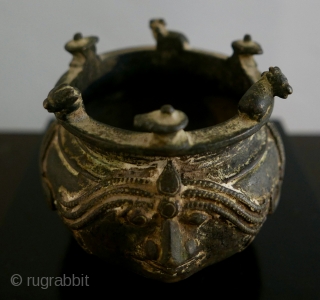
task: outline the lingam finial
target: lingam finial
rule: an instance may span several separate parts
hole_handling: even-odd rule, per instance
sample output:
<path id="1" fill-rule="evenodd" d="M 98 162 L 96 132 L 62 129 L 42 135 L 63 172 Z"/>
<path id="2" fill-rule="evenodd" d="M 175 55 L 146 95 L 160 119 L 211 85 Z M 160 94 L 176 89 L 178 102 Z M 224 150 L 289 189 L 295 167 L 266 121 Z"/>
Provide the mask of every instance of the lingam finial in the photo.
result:
<path id="1" fill-rule="evenodd" d="M 77 52 L 82 52 L 88 49 L 93 50 L 95 53 L 96 48 L 95 47 L 96 44 L 99 40 L 99 38 L 95 36 L 83 37 L 82 33 L 76 33 L 73 38 L 73 39 L 66 43 L 65 48 L 66 50 L 72 54 L 76 53 Z"/>
<path id="2" fill-rule="evenodd" d="M 167 104 L 162 106 L 160 110 L 156 110 L 149 113 L 143 114 L 139 114 L 134 117 L 134 127 L 142 131 L 158 133 L 162 134 L 169 133 L 173 133 L 185 128 L 188 123 L 188 118 L 186 114 L 179 110 L 175 110 L 172 106 Z"/>
<path id="3" fill-rule="evenodd" d="M 264 52 L 263 51 L 260 45 L 256 42 L 252 40 L 251 35 L 247 34 L 245 34 L 244 38 L 241 40 L 234 41 L 232 44 L 232 47 L 234 51 L 234 54 L 239 55 L 250 55 L 261 54 Z"/>

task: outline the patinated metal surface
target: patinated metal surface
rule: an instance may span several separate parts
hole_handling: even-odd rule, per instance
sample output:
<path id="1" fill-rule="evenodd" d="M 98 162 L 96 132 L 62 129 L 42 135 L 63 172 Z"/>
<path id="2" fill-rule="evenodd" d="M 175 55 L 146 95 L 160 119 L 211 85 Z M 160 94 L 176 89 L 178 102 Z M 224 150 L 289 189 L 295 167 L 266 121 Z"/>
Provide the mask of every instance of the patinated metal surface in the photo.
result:
<path id="1" fill-rule="evenodd" d="M 262 53 L 262 48 L 247 35 L 242 40 L 231 43 L 235 53 L 230 57 L 219 54 L 190 49 L 186 36 L 176 32 L 168 31 L 163 20 L 150 20 L 150 27 L 157 42 L 157 47 L 128 49 L 97 55 L 95 45 L 97 37 L 84 38 L 78 33 L 65 47 L 73 56 L 69 70 L 63 75 L 44 102 L 44 107 L 55 114 L 57 120 L 48 129 L 42 148 L 41 165 L 43 184 L 50 206 L 57 211 L 80 245 L 88 252 L 111 262 L 120 263 L 145 276 L 168 282 L 179 281 L 209 265 L 222 260 L 246 248 L 258 233 L 268 214 L 274 211 L 278 203 L 284 168 L 284 151 L 280 137 L 272 124 L 268 123 L 274 103 L 274 96 L 285 98 L 293 92 L 286 78 L 278 67 L 271 67 L 260 76 L 253 55 Z"/>

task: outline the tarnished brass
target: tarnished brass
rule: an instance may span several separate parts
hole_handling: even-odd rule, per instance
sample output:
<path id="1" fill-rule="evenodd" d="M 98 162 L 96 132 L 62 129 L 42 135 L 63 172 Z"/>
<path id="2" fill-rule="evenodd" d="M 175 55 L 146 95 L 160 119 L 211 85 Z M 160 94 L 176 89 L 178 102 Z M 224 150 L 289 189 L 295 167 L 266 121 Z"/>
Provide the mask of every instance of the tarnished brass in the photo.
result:
<path id="1" fill-rule="evenodd" d="M 262 48 L 247 35 L 241 40 L 232 43 L 234 52 L 231 58 L 220 54 L 191 49 L 185 36 L 179 33 L 168 31 L 163 20 L 151 20 L 150 26 L 157 43 L 156 47 L 146 47 L 123 50 L 97 55 L 95 45 L 99 38 L 93 37 L 84 38 L 78 33 L 65 47 L 73 56 L 69 70 L 63 75 L 44 102 L 44 107 L 55 114 L 56 120 L 48 130 L 43 143 L 41 157 L 41 172 L 44 186 L 50 206 L 57 211 L 83 249 L 108 261 L 121 264 L 144 276 L 168 282 L 174 282 L 186 278 L 207 266 L 222 260 L 246 248 L 258 233 L 268 214 L 273 212 L 277 206 L 284 170 L 284 151 L 280 137 L 273 125 L 268 123 L 274 104 L 274 96 L 285 98 L 293 91 L 279 67 L 272 67 L 262 74 L 257 70 L 253 55 L 262 53 Z"/>

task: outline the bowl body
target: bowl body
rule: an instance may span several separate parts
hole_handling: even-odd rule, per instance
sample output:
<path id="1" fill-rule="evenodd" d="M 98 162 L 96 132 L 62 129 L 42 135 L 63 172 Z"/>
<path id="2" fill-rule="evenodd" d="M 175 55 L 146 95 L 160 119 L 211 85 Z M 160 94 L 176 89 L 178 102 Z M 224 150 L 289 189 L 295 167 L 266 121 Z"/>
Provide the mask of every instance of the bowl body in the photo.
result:
<path id="1" fill-rule="evenodd" d="M 275 127 L 268 121 L 271 114 L 276 87 L 284 83 L 290 93 L 286 79 L 279 69 L 270 69 L 261 78 L 251 53 L 235 52 L 231 57 L 190 49 L 185 46 L 185 38 L 169 32 L 166 38 L 157 38 L 157 46 L 117 51 L 96 56 L 94 44 L 97 38 L 83 38 L 78 35 L 65 48 L 74 55 L 69 70 L 63 75 L 44 103 L 45 108 L 54 113 L 57 119 L 48 129 L 42 146 L 41 157 L 41 171 L 43 184 L 50 206 L 57 211 L 83 249 L 107 261 L 124 265 L 144 276 L 168 282 L 174 282 L 186 278 L 205 267 L 222 260 L 246 248 L 258 233 L 268 214 L 274 211 L 278 203 L 285 161 L 282 143 Z M 174 114 L 174 107 L 168 106 L 151 114 L 147 112 L 168 103 L 185 112 Z M 133 122 L 134 115 L 143 114 Z"/>

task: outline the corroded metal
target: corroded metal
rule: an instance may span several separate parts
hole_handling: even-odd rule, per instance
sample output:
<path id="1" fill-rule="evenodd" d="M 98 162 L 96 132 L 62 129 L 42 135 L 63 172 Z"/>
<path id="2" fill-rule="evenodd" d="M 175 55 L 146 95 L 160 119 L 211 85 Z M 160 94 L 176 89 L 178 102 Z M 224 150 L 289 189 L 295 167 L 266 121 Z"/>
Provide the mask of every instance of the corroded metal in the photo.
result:
<path id="1" fill-rule="evenodd" d="M 50 206 L 57 211 L 80 245 L 88 252 L 109 261 L 122 264 L 145 276 L 168 282 L 174 282 L 186 278 L 205 267 L 222 260 L 246 248 L 258 233 L 268 214 L 274 211 L 278 203 L 285 162 L 283 146 L 277 131 L 269 121 L 274 103 L 274 96 L 285 98 L 293 92 L 286 78 L 278 67 L 271 67 L 260 76 L 252 55 L 262 53 L 261 47 L 248 35 L 232 44 L 234 51 L 232 57 L 191 49 L 185 36 L 176 32 L 167 31 L 164 20 L 150 20 L 150 25 L 158 46 L 123 50 L 97 55 L 95 45 L 97 37 L 84 38 L 78 33 L 65 47 L 73 56 L 69 70 L 63 75 L 44 102 L 44 107 L 55 114 L 57 120 L 49 128 L 42 146 L 41 165 L 43 184 Z"/>

